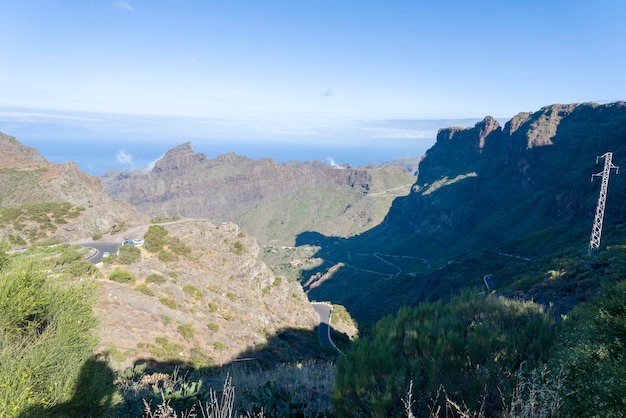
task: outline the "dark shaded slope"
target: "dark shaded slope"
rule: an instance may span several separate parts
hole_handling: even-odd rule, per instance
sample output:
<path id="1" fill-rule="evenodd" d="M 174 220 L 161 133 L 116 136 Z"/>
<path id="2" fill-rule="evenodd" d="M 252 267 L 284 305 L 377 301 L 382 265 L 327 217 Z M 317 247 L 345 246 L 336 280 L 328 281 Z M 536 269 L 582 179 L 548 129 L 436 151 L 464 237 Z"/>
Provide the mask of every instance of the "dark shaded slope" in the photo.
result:
<path id="1" fill-rule="evenodd" d="M 570 247 L 584 252 L 588 243 L 600 185 L 600 181 L 590 182 L 591 174 L 602 171 L 602 161 L 596 166 L 596 156 L 613 151 L 615 165 L 626 164 L 626 102 L 605 105 L 589 104 L 547 106 L 534 113 L 521 113 L 501 127 L 490 116 L 470 129 L 450 128 L 440 130 L 436 143 L 426 154 L 420 165 L 418 179 L 409 196 L 396 198 L 385 220 L 377 227 L 347 241 L 317 236 L 316 240 L 323 243 L 318 255 L 327 261 L 316 271 L 304 273 L 303 278 L 312 299 L 328 300 L 345 305 L 358 321 L 372 322 L 385 312 L 393 312 L 401 305 L 451 295 L 465 286 L 483 286 L 483 275 L 499 271 L 508 276 L 499 283 L 509 282 L 533 260 L 555 257 Z M 623 205 L 626 201 L 626 177 L 621 174 L 611 176 L 604 225 L 603 243 L 625 239 L 621 227 L 626 221 Z M 302 234 L 298 243 L 308 243 L 310 235 Z"/>

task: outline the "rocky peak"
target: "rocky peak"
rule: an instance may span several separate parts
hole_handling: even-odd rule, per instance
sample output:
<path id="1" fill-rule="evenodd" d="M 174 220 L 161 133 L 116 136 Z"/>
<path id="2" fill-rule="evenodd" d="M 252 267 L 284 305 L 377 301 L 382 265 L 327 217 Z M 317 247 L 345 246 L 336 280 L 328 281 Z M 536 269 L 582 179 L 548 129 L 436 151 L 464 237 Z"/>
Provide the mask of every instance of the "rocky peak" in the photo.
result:
<path id="1" fill-rule="evenodd" d="M 0 132 L 0 155 L 2 155 L 2 159 L 0 159 L 0 169 L 8 167 L 12 167 L 18 169 L 23 168 L 30 169 L 38 166 L 47 164 L 47 160 L 39 154 L 39 153 L 36 149 L 23 145 L 13 137 Z"/>
<path id="2" fill-rule="evenodd" d="M 156 162 L 152 172 L 155 173 L 172 170 L 178 170 L 182 167 L 184 167 L 194 162 L 201 162 L 207 159 L 207 155 L 200 153 L 194 153 L 190 142 L 186 142 L 173 148 L 166 152 L 164 156 Z"/>
<path id="3" fill-rule="evenodd" d="M 460 147 L 465 149 L 465 151 L 470 150 L 481 152 L 485 145 L 488 137 L 494 132 L 498 133 L 502 130 L 497 120 L 490 116 L 487 116 L 481 121 L 475 124 L 474 128 L 469 128 L 455 127 L 440 129 L 437 136 L 437 146 L 445 146 L 448 144 L 456 148 Z"/>

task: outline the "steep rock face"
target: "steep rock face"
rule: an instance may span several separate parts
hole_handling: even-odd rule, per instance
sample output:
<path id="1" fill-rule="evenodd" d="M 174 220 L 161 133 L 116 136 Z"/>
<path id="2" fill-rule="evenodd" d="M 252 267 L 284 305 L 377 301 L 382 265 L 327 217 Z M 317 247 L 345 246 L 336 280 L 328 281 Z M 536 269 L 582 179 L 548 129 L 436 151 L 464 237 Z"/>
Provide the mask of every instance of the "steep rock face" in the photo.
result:
<path id="1" fill-rule="evenodd" d="M 0 209 L 45 202 L 67 202 L 76 207 L 83 208 L 79 217 L 66 219 L 67 223 L 50 231 L 50 236 L 63 241 L 73 240 L 89 236 L 94 233 L 110 230 L 116 224 L 123 220 L 129 224 L 147 222 L 147 216 L 139 212 L 128 204 L 114 201 L 107 196 L 100 180 L 96 177 L 81 172 L 75 163 L 55 164 L 49 163 L 34 149 L 25 146 L 11 136 L 0 134 L 0 203 Z M 12 220 L 8 218 L 3 233 L 16 237 L 22 233 L 11 226 Z"/>
<path id="2" fill-rule="evenodd" d="M 230 153 L 210 159 L 201 153 L 194 153 L 189 142 L 170 149 L 149 173 L 107 173 L 103 178 L 105 189 L 111 197 L 125 201 L 152 216 L 177 216 L 208 219 L 215 221 L 231 221 L 241 225 L 260 240 L 286 244 L 292 243 L 294 234 L 308 230 L 315 230 L 328 234 L 351 235 L 380 223 L 394 196 L 406 194 L 415 178 L 401 165 L 362 169 L 346 167 L 337 168 L 319 164 L 280 164 L 269 158 L 256 160 Z"/>
<path id="3" fill-rule="evenodd" d="M 603 169 L 595 164 L 596 156 L 612 151 L 617 164 L 626 157 L 626 102 L 612 104 L 600 105 L 591 103 L 547 106 L 536 112 L 518 114 L 501 129 L 494 120 L 488 117 L 471 128 L 464 129 L 456 128 L 443 129 L 439 132 L 436 144 L 427 152 L 419 168 L 420 174 L 411 194 L 395 201 L 386 220 L 386 225 L 406 234 L 416 234 L 447 249 L 474 250 L 486 245 L 516 238 L 548 225 L 561 225 L 566 224 L 591 226 L 597 195 L 597 186 L 589 182 L 590 175 Z M 611 188 L 610 199 L 619 200 L 625 196 L 624 180 L 616 176 Z M 617 222 L 624 222 L 624 217 L 615 204 L 606 214 Z"/>

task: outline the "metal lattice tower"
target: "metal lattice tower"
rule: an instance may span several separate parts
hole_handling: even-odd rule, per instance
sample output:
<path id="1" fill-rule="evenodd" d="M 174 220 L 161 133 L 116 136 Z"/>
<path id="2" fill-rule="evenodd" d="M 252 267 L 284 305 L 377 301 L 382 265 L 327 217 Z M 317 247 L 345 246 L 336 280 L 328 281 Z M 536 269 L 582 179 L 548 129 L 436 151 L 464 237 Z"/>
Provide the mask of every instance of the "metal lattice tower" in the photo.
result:
<path id="1" fill-rule="evenodd" d="M 601 173 L 593 174 L 591 177 L 591 182 L 596 177 L 602 176 L 602 182 L 595 215 L 589 247 L 589 251 L 592 252 L 599 248 L 603 222 L 606 199 L 608 188 L 609 177 L 611 169 L 615 169 L 617 175 L 619 168 L 612 163 L 612 152 L 608 152 L 603 155 L 596 158 L 596 165 L 601 157 L 605 159 L 604 169 Z"/>

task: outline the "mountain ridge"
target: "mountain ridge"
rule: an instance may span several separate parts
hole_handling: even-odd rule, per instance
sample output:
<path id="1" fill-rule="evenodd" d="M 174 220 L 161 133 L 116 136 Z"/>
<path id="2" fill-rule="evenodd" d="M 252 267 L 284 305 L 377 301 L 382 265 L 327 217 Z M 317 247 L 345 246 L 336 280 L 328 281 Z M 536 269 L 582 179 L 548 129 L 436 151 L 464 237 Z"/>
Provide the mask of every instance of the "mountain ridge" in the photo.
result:
<path id="1" fill-rule="evenodd" d="M 212 159 L 201 153 L 194 153 L 191 143 L 187 142 L 168 150 L 149 172 L 108 172 L 102 179 L 106 191 L 113 198 L 122 200 L 153 216 L 204 218 L 218 222 L 225 221 L 237 223 L 263 242 L 287 245 L 293 244 L 295 234 L 311 228 L 327 233 L 335 233 L 346 236 L 360 232 L 380 222 L 395 196 L 407 193 L 415 178 L 409 161 L 403 161 L 401 165 L 384 165 L 377 167 L 330 166 L 326 164 L 311 162 L 281 164 L 270 158 L 256 160 L 233 153 L 224 154 Z"/>

